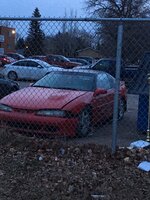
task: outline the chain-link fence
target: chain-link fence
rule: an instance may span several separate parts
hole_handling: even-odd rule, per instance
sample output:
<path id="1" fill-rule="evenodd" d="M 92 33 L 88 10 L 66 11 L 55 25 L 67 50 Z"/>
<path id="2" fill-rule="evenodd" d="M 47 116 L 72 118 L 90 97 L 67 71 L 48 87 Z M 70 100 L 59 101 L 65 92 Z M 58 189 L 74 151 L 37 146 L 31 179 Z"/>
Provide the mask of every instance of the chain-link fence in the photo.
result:
<path id="1" fill-rule="evenodd" d="M 57 138 L 62 137 L 69 138 L 68 142 L 73 143 L 99 143 L 108 145 L 112 145 L 112 150 L 115 151 L 116 146 L 128 146 L 132 141 L 142 139 L 149 140 L 148 109 L 149 99 L 148 84 L 150 39 L 150 33 L 149 29 L 150 21 L 142 19 L 62 19 L 17 18 L 1 18 L 0 21 L 0 54 L 1 72 L 0 84 L 1 89 L 0 112 L 1 130 L 14 132 L 17 134 L 33 135 L 42 137 Z"/>

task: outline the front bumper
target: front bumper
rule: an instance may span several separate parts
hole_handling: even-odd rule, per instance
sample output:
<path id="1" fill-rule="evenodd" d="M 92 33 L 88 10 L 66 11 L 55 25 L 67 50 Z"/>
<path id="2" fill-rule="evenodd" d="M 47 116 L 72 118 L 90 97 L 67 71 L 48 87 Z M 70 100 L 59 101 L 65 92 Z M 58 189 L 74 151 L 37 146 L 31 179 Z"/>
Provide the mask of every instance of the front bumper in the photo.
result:
<path id="1" fill-rule="evenodd" d="M 76 132 L 77 122 L 78 124 L 78 119 L 76 118 L 65 118 L 38 116 L 28 113 L 6 112 L 0 111 L 0 127 L 5 128 L 11 129 L 12 131 L 16 131 L 20 133 L 31 133 L 36 135 L 40 135 L 63 136 L 75 136 Z"/>

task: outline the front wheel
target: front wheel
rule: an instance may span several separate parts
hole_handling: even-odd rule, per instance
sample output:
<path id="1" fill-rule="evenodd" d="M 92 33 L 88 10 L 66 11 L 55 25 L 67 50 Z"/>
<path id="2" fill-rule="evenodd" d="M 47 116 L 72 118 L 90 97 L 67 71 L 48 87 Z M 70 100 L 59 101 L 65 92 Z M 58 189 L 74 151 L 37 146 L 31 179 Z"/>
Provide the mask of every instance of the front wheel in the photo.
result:
<path id="1" fill-rule="evenodd" d="M 16 92 L 15 91 L 19 90 L 19 87 L 15 86 L 12 87 L 12 92 Z"/>
<path id="2" fill-rule="evenodd" d="M 77 135 L 80 137 L 84 137 L 88 135 L 90 131 L 91 124 L 90 109 L 86 109 L 82 110 L 78 117 L 79 119 L 77 130 Z"/>
<path id="3" fill-rule="evenodd" d="M 10 71 L 8 74 L 8 78 L 12 80 L 16 80 L 18 77 L 16 73 L 17 72 Z"/>

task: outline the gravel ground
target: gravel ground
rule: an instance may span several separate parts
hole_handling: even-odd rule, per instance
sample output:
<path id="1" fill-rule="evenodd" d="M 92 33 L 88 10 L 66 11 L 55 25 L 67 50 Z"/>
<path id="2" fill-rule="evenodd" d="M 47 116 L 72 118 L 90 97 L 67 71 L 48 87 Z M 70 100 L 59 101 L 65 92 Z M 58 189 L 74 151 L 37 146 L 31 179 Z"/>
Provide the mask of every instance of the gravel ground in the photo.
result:
<path id="1" fill-rule="evenodd" d="M 145 149 L 136 150 L 130 150 L 126 148 L 118 148 L 115 155 L 111 155 L 111 150 L 106 146 L 98 144 L 89 144 L 71 145 L 63 142 L 38 139 L 25 137 L 3 132 L 0 136 L 2 140 L 0 140 L 0 200 L 79 200 L 123 200 L 121 199 L 129 200 L 143 200 L 141 199 L 150 200 L 150 173 L 142 171 L 136 167 L 141 161 L 146 160 L 150 161 L 150 149 L 144 150 Z"/>

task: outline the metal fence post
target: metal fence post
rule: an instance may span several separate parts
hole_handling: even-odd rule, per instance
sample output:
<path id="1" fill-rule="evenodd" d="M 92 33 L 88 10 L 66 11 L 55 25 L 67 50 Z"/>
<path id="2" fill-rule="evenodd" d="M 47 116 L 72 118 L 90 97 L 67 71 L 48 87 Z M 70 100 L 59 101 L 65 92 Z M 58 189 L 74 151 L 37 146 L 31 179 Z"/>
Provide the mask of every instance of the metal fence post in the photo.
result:
<path id="1" fill-rule="evenodd" d="M 118 31 L 117 40 L 117 44 L 116 61 L 116 80 L 115 89 L 114 102 L 113 119 L 112 137 L 112 154 L 114 154 L 116 150 L 117 140 L 117 133 L 118 129 L 117 131 L 118 125 L 118 114 L 119 96 L 120 80 L 121 63 L 122 46 L 123 34 L 123 25 L 122 23 L 118 25 Z"/>
<path id="2" fill-rule="evenodd" d="M 148 103 L 149 101 L 148 110 L 148 118 L 147 131 L 146 141 L 149 142 L 150 142 L 150 75 L 148 72 L 148 84 L 149 94 Z"/>

